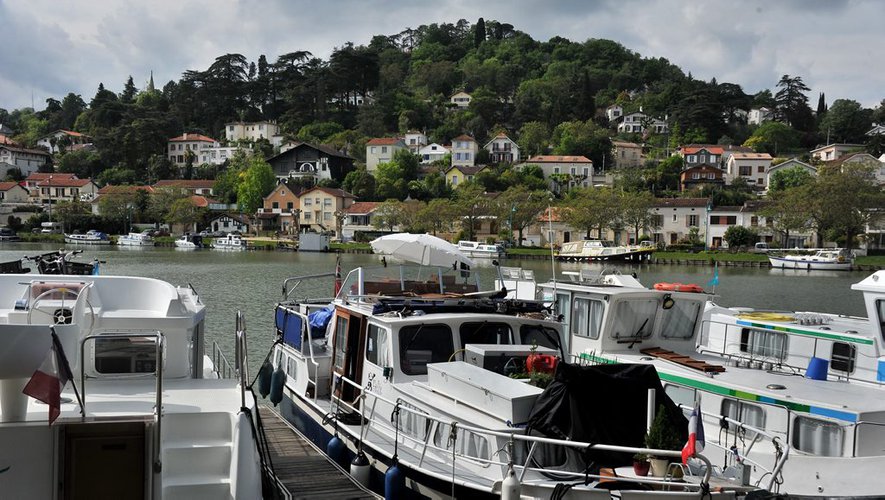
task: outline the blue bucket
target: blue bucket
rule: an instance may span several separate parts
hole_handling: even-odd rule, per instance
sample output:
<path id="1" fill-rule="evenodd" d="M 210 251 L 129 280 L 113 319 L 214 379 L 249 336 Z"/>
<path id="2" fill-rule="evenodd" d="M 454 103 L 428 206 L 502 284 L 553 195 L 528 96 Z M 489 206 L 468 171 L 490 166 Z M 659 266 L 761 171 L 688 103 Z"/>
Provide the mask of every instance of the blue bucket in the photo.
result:
<path id="1" fill-rule="evenodd" d="M 816 357 L 812 357 L 809 362 L 805 376 L 806 378 L 814 380 L 827 380 L 828 364 L 828 360 Z"/>

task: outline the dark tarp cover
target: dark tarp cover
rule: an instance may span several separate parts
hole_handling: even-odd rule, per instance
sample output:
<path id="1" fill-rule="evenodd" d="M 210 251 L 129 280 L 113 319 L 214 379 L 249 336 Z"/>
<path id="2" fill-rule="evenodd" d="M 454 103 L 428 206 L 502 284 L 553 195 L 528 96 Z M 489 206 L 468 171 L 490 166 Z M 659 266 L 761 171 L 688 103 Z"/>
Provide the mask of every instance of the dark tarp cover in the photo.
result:
<path id="1" fill-rule="evenodd" d="M 645 447 L 647 404 L 647 390 L 653 388 L 656 392 L 656 406 L 663 406 L 683 442 L 687 441 L 688 423 L 681 410 L 665 393 L 654 366 L 638 364 L 614 364 L 594 366 L 580 366 L 572 364 L 560 363 L 557 367 L 553 380 L 537 400 L 530 415 L 527 426 L 527 432 L 552 438 L 599 444 L 608 444 L 635 447 Z M 582 459 L 573 464 L 581 469 L 590 465 L 613 467 L 632 464 L 632 454 L 597 451 L 579 453 Z"/>

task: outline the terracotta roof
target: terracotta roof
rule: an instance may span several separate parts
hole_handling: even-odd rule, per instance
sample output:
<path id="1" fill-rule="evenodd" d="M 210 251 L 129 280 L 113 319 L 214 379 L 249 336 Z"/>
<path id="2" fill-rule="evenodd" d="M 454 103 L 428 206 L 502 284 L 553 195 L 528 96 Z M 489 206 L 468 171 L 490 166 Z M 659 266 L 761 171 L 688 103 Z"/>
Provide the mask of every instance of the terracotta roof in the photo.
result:
<path id="1" fill-rule="evenodd" d="M 401 138 L 390 137 L 388 138 L 374 138 L 370 140 L 365 144 L 369 145 L 392 145 L 396 144 L 401 141 Z"/>
<path id="2" fill-rule="evenodd" d="M 472 166 L 466 166 L 456 165 L 458 166 L 453 166 L 446 170 L 446 174 L 447 173 L 452 170 L 459 170 L 462 174 L 467 175 L 474 175 L 479 172 L 486 168 L 484 165 Z"/>
<path id="3" fill-rule="evenodd" d="M 461 135 L 456 137 L 451 140 L 456 141 L 472 141 L 476 142 L 474 138 L 468 135 L 464 134 Z"/>
<path id="4" fill-rule="evenodd" d="M 152 193 L 154 190 L 152 186 L 142 185 L 106 185 L 98 190 L 96 194 L 101 195 L 115 193 L 130 193 L 138 191 L 145 191 Z"/>
<path id="5" fill-rule="evenodd" d="M 87 137 L 86 135 L 75 131 L 64 130 L 62 129 L 57 132 L 61 132 L 67 135 L 73 136 L 76 137 Z"/>
<path id="6" fill-rule="evenodd" d="M 354 195 L 343 190 L 335 188 L 321 187 L 318 186 L 307 190 L 301 193 L 301 196 L 303 196 L 307 193 L 317 190 L 321 191 L 336 197 L 349 198 L 356 198 Z"/>
<path id="7" fill-rule="evenodd" d="M 370 213 L 376 209 L 381 203 L 379 202 L 357 202 L 352 205 L 346 209 L 348 214 L 366 214 Z"/>
<path id="8" fill-rule="evenodd" d="M 767 153 L 756 153 L 738 152 L 733 154 L 732 153 L 732 157 L 736 159 L 751 159 L 770 160 L 773 158 Z"/>
<path id="9" fill-rule="evenodd" d="M 527 163 L 537 162 L 538 163 L 592 163 L 592 161 L 584 156 L 568 156 L 546 155 L 539 155 L 531 157 L 527 161 Z"/>
<path id="10" fill-rule="evenodd" d="M 682 150 L 683 154 L 694 154 L 698 152 L 703 149 L 707 151 L 712 154 L 722 155 L 724 153 L 724 149 L 720 146 L 696 146 L 694 147 L 683 147 Z"/>
<path id="11" fill-rule="evenodd" d="M 0 191 L 4 191 L 2 192 L 8 191 L 18 185 L 18 183 L 16 182 L 0 182 Z"/>
<path id="12" fill-rule="evenodd" d="M 654 207 L 661 208 L 693 207 L 706 207 L 709 200 L 706 198 L 655 198 Z"/>
<path id="13" fill-rule="evenodd" d="M 195 180 L 174 179 L 170 180 L 161 180 L 153 185 L 154 188 L 173 187 L 179 187 L 196 189 L 203 188 L 213 188 L 215 181 L 213 180 Z"/>
<path id="14" fill-rule="evenodd" d="M 36 187 L 83 187 L 93 182 L 91 179 L 75 179 L 65 178 L 59 179 L 54 176 L 51 180 L 47 179 L 44 181 L 37 182 Z"/>
<path id="15" fill-rule="evenodd" d="M 77 179 L 76 175 L 72 173 L 53 173 L 33 172 L 24 180 L 29 181 L 39 181 L 48 180 L 51 175 L 53 180 L 58 179 Z"/>
<path id="16" fill-rule="evenodd" d="M 4 134 L 0 134 L 0 144 L 4 144 L 12 146 L 16 146 L 18 144 L 13 141 L 8 136 Z"/>
<path id="17" fill-rule="evenodd" d="M 539 215 L 537 220 L 544 223 L 551 222 L 560 222 L 561 220 L 562 207 L 548 207 Z M 552 214 L 552 221 L 550 220 Z"/>
<path id="18" fill-rule="evenodd" d="M 214 203 L 214 201 L 206 197 L 199 195 L 191 195 L 190 199 L 193 205 L 197 207 L 204 207 L 202 208 L 208 207 L 209 203 Z"/>
<path id="19" fill-rule="evenodd" d="M 200 134 L 186 133 L 176 137 L 168 139 L 169 142 L 189 142 L 193 141 L 206 142 L 211 142 L 213 143 L 218 142 L 213 139 L 209 137 Z"/>

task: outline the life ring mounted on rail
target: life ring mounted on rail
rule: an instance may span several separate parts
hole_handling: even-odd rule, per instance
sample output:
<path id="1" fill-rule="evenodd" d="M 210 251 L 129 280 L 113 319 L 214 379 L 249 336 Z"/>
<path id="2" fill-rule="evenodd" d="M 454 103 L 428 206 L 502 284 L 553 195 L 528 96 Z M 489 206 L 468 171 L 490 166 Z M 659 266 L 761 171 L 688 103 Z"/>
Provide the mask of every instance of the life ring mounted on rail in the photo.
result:
<path id="1" fill-rule="evenodd" d="M 654 284 L 654 290 L 679 292 L 696 293 L 704 293 L 704 289 L 700 285 L 694 284 L 670 283 L 663 282 Z"/>

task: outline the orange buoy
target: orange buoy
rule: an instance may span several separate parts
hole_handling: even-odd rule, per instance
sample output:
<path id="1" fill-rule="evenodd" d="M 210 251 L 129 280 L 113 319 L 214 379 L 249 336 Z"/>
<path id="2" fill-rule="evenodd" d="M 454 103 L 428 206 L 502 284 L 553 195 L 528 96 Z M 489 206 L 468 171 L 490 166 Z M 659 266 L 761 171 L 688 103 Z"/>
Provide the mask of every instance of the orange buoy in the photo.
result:
<path id="1" fill-rule="evenodd" d="M 663 282 L 654 284 L 654 290 L 667 291 L 681 292 L 694 293 L 705 293 L 702 287 L 696 284 L 668 283 Z"/>

